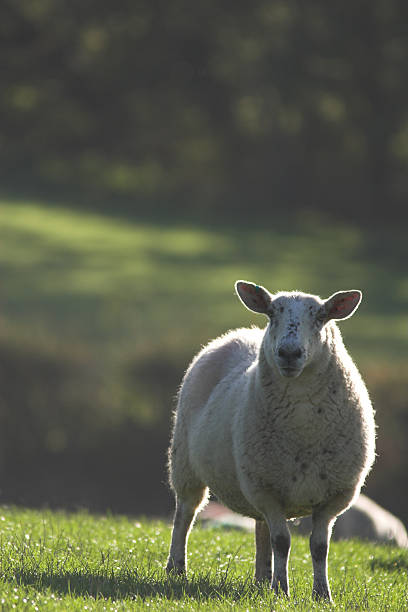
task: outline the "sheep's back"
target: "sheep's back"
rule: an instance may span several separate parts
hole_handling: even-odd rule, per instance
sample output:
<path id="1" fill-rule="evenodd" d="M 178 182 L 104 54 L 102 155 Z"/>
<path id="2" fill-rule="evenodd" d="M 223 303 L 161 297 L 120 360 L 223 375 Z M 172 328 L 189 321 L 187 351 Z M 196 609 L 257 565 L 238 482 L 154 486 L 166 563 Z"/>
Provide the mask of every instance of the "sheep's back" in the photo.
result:
<path id="1" fill-rule="evenodd" d="M 211 395 L 219 384 L 226 382 L 229 377 L 238 377 L 243 372 L 257 359 L 264 331 L 256 327 L 233 330 L 217 338 L 204 347 L 193 360 L 186 373 L 180 390 L 178 410 L 192 414 L 202 409 L 207 403 Z"/>

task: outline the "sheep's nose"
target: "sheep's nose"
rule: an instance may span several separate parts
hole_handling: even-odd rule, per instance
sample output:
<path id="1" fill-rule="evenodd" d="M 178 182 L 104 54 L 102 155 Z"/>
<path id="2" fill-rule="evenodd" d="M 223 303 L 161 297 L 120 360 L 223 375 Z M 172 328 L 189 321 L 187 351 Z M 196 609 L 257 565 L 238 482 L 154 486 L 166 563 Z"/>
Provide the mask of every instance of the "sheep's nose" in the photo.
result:
<path id="1" fill-rule="evenodd" d="M 283 359 L 287 360 L 288 362 L 293 361 L 300 358 L 302 354 L 302 352 L 300 348 L 295 349 L 280 347 L 278 350 L 278 356 Z"/>

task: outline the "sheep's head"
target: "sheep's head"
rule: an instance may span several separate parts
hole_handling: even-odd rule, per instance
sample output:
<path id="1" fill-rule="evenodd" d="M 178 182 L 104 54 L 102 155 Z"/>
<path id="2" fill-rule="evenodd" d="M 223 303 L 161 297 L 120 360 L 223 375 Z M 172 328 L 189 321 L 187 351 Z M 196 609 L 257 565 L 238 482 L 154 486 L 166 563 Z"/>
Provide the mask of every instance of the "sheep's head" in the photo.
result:
<path id="1" fill-rule="evenodd" d="M 361 300 L 361 292 L 357 290 L 337 292 L 327 299 L 323 300 L 317 296 L 296 292 L 283 292 L 273 295 L 263 287 L 244 281 L 237 281 L 235 286 L 237 294 L 249 310 L 269 316 L 270 322 L 265 338 L 265 356 L 269 364 L 274 364 L 283 377 L 294 378 L 299 376 L 308 364 L 312 363 L 318 356 L 326 339 L 326 324 L 332 320 L 346 319 L 351 316 L 358 306 Z"/>

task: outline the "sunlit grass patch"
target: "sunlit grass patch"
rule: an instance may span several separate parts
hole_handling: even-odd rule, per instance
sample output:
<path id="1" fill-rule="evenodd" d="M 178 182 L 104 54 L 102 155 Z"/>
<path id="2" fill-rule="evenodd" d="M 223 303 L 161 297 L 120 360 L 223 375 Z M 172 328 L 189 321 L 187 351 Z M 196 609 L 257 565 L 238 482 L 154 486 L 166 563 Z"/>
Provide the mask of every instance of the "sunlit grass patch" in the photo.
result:
<path id="1" fill-rule="evenodd" d="M 321 224 L 315 219 L 304 218 L 290 229 L 247 227 L 229 227 L 210 228 L 129 221 L 66 209 L 46 207 L 38 203 L 10 203 L 2 201 L 0 205 L 0 256 L 1 312 L 10 333 L 25 337 L 53 338 L 64 343 L 81 342 L 110 354 L 116 348 L 130 352 L 142 350 L 145 344 L 168 346 L 179 352 L 182 346 L 187 354 L 209 338 L 231 327 L 255 323 L 263 326 L 263 319 L 243 311 L 233 294 L 233 283 L 238 278 L 246 278 L 265 285 L 272 291 L 298 289 L 327 296 L 339 289 L 361 288 L 365 297 L 357 317 L 341 325 L 347 341 L 363 360 L 382 357 L 384 361 L 401 358 L 408 344 L 407 291 L 408 277 L 399 264 L 399 233 L 388 237 L 387 257 L 373 246 L 377 238 L 354 226 Z M 391 255 L 396 244 L 395 263 Z"/>
<path id="2" fill-rule="evenodd" d="M 120 516 L 94 516 L 84 512 L 70 514 L 9 508 L 0 508 L 0 558 L 1 604 L 3 609 L 40 610 L 135 610 L 145 608 L 156 610 L 300 610 L 349 609 L 385 611 L 405 609 L 408 593 L 408 551 L 356 541 L 332 543 L 329 560 L 330 581 L 335 602 L 334 607 L 311 600 L 312 570 L 307 538 L 293 537 L 289 576 L 291 595 L 289 599 L 275 597 L 267 587 L 257 587 L 253 581 L 253 534 L 196 526 L 190 537 L 188 561 L 188 574 L 186 578 L 168 578 L 164 571 L 170 536 L 170 526 L 164 522 Z"/>

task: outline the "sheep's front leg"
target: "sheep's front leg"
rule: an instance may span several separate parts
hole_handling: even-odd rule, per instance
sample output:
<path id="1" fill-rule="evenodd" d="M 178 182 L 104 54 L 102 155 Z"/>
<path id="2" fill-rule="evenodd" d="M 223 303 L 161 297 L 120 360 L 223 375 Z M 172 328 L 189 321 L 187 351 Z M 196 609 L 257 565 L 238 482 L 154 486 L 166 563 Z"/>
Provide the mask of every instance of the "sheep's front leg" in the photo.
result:
<path id="1" fill-rule="evenodd" d="M 273 573 L 272 588 L 277 594 L 281 591 L 289 597 L 288 572 L 288 562 L 290 550 L 291 540 L 290 532 L 284 515 L 275 515 L 267 516 L 266 518 L 270 533 L 272 552 L 273 550 Z"/>
<path id="2" fill-rule="evenodd" d="M 257 583 L 267 581 L 270 583 L 272 579 L 272 550 L 269 529 L 265 521 L 260 520 L 256 520 L 255 533 L 256 550 L 255 573 L 255 579 Z"/>
<path id="3" fill-rule="evenodd" d="M 327 563 L 330 538 L 334 519 L 316 512 L 313 515 L 313 527 L 310 539 L 310 547 L 313 565 L 314 576 L 312 596 L 316 599 L 325 599 L 331 602 L 332 601 L 328 579 Z"/>
<path id="4" fill-rule="evenodd" d="M 314 576 L 313 589 L 312 595 L 316 599 L 325 599 L 332 603 L 328 577 L 327 565 L 330 539 L 333 526 L 338 515 L 344 511 L 349 506 L 356 494 L 355 489 L 351 489 L 342 492 L 333 498 L 325 505 L 315 509 L 312 515 L 313 528 L 310 538 L 310 547 L 313 565 Z"/>

